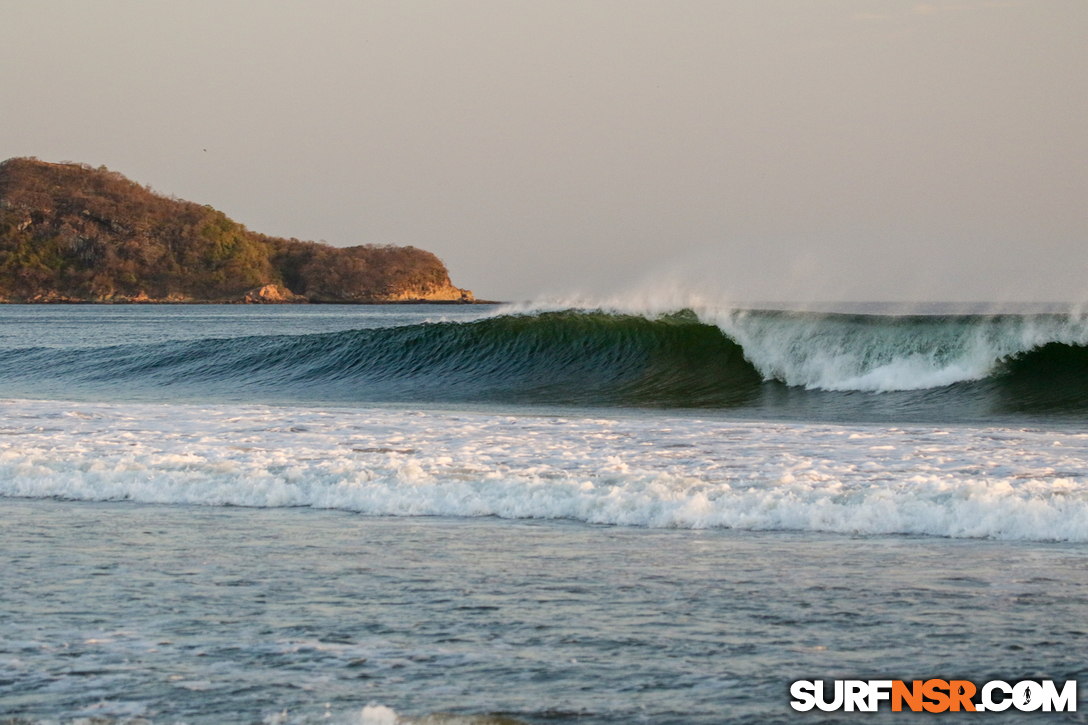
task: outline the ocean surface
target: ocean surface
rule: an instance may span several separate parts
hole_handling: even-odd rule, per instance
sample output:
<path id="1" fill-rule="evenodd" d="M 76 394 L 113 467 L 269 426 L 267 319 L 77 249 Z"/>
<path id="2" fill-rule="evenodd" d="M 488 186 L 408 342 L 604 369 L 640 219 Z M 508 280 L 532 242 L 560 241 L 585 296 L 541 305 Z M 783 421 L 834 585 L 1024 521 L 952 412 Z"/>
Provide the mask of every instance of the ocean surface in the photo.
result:
<path id="1" fill-rule="evenodd" d="M 913 713 L 796 713 L 788 706 L 795 679 L 1076 679 L 1084 706 L 1074 713 L 943 714 L 942 721 L 1088 721 L 1088 315 L 1056 306 L 983 307 L 854 305 L 815 309 L 612 303 L 490 306 L 0 306 L 0 723 L 465 723 L 690 724 L 920 720 Z"/>

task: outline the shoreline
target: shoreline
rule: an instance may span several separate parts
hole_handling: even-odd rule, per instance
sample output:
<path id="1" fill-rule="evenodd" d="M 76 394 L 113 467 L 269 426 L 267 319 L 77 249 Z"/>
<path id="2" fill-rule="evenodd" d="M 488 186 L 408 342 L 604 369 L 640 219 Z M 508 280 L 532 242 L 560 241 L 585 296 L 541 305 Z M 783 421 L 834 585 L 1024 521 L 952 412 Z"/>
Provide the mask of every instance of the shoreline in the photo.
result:
<path id="1" fill-rule="evenodd" d="M 506 302 L 489 300 L 432 300 L 422 299 L 400 300 L 350 301 L 323 301 L 311 300 L 289 301 L 264 301 L 260 302 L 241 300 L 103 300 L 51 299 L 47 300 L 0 300 L 0 305 L 32 305 L 37 306 L 58 305 L 101 305 L 105 306 L 126 305 L 141 306 L 176 305 L 180 306 L 189 305 L 333 305 L 353 306 L 372 305 L 455 305 L 462 306 L 507 304 Z"/>

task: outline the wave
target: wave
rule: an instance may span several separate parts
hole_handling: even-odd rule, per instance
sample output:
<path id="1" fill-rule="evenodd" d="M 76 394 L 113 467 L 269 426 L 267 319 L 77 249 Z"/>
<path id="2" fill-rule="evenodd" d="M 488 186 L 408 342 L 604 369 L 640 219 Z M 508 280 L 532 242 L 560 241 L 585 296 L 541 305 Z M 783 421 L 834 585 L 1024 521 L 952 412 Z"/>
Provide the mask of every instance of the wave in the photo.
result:
<path id="1" fill-rule="evenodd" d="M 378 515 L 561 519 L 619 526 L 813 531 L 873 535 L 901 534 L 967 538 L 1088 541 L 1088 437 L 1077 428 L 1063 431 L 969 426 L 848 426 L 803 422 L 713 420 L 692 416 L 570 417 L 381 409 L 296 408 L 288 406 L 17 402 L 0 403 L 0 497 L 268 508 L 301 506 Z"/>
<path id="2" fill-rule="evenodd" d="M 1088 409 L 1088 318 L 1072 314 L 907 316 L 736 310 L 688 310 L 656 316 L 597 310 L 566 310 L 506 314 L 470 322 L 444 322 L 311 335 L 247 337 L 71 349 L 21 348 L 0 351 L 0 392 L 6 396 L 277 401 L 507 403 L 749 410 L 806 416 L 930 415 L 944 411 L 969 418 L 999 413 L 1084 413 Z"/>

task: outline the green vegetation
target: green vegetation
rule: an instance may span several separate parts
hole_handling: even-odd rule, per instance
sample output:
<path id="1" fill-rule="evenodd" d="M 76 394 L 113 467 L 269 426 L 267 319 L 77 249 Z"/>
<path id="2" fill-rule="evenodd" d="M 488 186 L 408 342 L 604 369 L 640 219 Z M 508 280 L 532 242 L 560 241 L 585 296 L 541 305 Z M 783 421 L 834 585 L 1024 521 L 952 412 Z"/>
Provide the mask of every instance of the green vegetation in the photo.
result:
<path id="1" fill-rule="evenodd" d="M 430 299 L 472 301 L 471 293 L 451 286 L 446 268 L 434 254 L 411 247 L 371 246 L 336 248 L 326 244 L 271 237 L 251 231 L 211 207 L 160 195 L 104 167 L 96 169 L 82 164 L 51 164 L 31 158 L 13 158 L 0 164 L 0 297 L 9 301 L 240 301 L 248 291 L 271 285 L 284 289 L 280 297 L 288 301 L 373 302 Z"/>

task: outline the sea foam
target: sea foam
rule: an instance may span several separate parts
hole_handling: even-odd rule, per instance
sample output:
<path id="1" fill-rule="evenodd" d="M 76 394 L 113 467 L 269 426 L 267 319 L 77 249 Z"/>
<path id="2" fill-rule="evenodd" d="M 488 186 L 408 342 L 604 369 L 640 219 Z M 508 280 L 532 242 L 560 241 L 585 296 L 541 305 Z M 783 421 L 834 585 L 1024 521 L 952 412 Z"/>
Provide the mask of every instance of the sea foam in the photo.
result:
<path id="1" fill-rule="evenodd" d="M 989 377 L 1005 361 L 1052 343 L 1082 347 L 1088 344 L 1088 317 L 1068 315 L 922 316 L 884 316 L 785 314 L 779 315 L 757 314 L 742 310 L 700 311 L 700 319 L 715 325 L 744 348 L 745 356 L 766 379 L 777 379 L 789 385 L 821 390 L 882 392 L 936 388 Z"/>
<path id="2" fill-rule="evenodd" d="M 744 356 L 766 380 L 776 380 L 791 386 L 830 391 L 886 392 L 931 389 L 988 378 L 1006 361 L 1052 343 L 1080 347 L 1088 346 L 1088 314 L 1079 307 L 1052 305 L 1023 306 L 1023 312 L 1010 305 L 885 305 L 863 304 L 813 305 L 737 302 L 680 288 L 658 288 L 600 298 L 578 296 L 508 305 L 498 310 L 499 314 L 533 315 L 568 310 L 641 316 L 654 321 L 687 310 L 705 324 L 714 325 L 744 350 Z"/>
<path id="3" fill-rule="evenodd" d="M 818 531 L 857 534 L 902 534 L 1009 539 L 1088 541 L 1088 435 L 1070 430 L 1044 431 L 997 428 L 845 426 L 807 423 L 739 422 L 683 416 L 573 417 L 386 410 L 339 410 L 227 405 L 208 406 L 5 401 L 0 408 L 0 496 L 250 507 L 307 506 L 389 516 L 556 518 L 623 526 Z"/>

